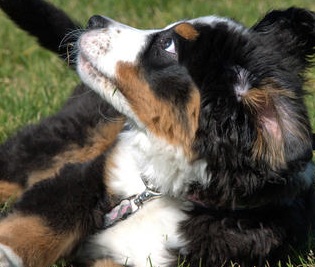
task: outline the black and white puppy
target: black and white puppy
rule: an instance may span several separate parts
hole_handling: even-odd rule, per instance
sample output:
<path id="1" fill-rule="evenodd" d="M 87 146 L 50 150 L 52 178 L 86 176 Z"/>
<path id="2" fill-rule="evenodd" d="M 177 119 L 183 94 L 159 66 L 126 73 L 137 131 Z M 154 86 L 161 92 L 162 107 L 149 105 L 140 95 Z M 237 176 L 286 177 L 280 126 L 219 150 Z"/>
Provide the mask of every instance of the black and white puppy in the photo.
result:
<path id="1" fill-rule="evenodd" d="M 128 131 L 123 132 L 111 156 L 112 166 L 106 174 L 107 184 L 113 192 L 126 198 L 144 190 L 143 180 L 156 190 L 174 199 L 163 198 L 147 204 L 142 211 L 129 218 L 112 229 L 105 230 L 91 240 L 87 254 L 113 258 L 122 264 L 127 260 L 130 265 L 145 266 L 149 257 L 154 266 L 173 266 L 178 259 L 171 256 L 170 251 L 192 256 L 194 266 L 201 262 L 206 266 L 219 266 L 231 260 L 241 263 L 261 263 L 290 240 L 283 231 L 291 231 L 292 218 L 283 215 L 295 211 L 295 201 L 312 187 L 314 170 L 310 161 L 312 152 L 310 129 L 305 109 L 302 103 L 301 75 L 306 65 L 306 56 L 313 54 L 314 38 L 314 14 L 303 10 L 291 9 L 284 12 L 271 13 L 253 29 L 249 30 L 230 20 L 214 17 L 207 17 L 175 23 L 165 29 L 156 31 L 140 31 L 99 16 L 91 18 L 87 32 L 82 35 L 78 42 L 78 72 L 83 82 L 92 88 L 119 111 L 127 117 Z M 188 217 L 179 201 L 183 195 L 211 209 L 198 216 Z M 304 21 L 311 20 L 313 24 L 305 26 L 289 20 L 293 15 Z M 137 241 L 130 249 L 130 240 Z"/>
<path id="2" fill-rule="evenodd" d="M 304 73 L 314 52 L 315 38 L 315 13 L 303 9 L 293 8 L 283 11 L 273 11 L 251 29 L 229 19 L 212 16 L 177 22 L 161 30 L 138 30 L 101 16 L 91 17 L 87 28 L 78 39 L 76 47 L 78 72 L 83 82 L 125 117 L 125 124 L 114 142 L 103 146 L 97 146 L 102 132 L 99 123 L 91 124 L 81 139 L 81 147 L 65 146 L 47 158 L 48 164 L 34 168 L 25 178 L 23 182 L 3 178 L 4 187 L 16 183 L 23 190 L 29 188 L 20 198 L 11 214 L 0 223 L 0 240 L 3 255 L 2 262 L 16 266 L 47 266 L 59 258 L 69 254 L 84 238 L 88 239 L 77 251 L 77 261 L 87 263 L 91 266 L 183 266 L 228 266 L 232 261 L 244 266 L 272 264 L 287 256 L 290 250 L 306 243 L 313 226 L 313 194 L 314 168 L 312 162 L 312 135 L 303 96 Z M 96 152 L 88 153 L 84 161 L 87 139 Z M 62 111 L 55 119 L 58 123 L 68 116 Z M 89 100 L 86 109 L 99 108 Z M 3 151 L 15 140 L 22 138 L 16 137 L 3 146 Z M 76 130 L 88 125 L 77 123 Z M 54 172 L 56 177 L 44 179 Z M 65 126 L 56 123 L 57 130 Z"/>

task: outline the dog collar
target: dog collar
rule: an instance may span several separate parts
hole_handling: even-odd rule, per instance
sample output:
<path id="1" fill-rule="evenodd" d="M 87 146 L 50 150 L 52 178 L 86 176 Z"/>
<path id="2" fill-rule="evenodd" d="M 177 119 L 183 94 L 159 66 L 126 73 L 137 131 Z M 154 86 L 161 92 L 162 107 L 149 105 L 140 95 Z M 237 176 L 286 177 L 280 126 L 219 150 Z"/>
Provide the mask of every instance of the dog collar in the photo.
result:
<path id="1" fill-rule="evenodd" d="M 126 199 L 124 199 L 108 213 L 104 215 L 104 228 L 106 228 L 110 227 L 114 225 L 118 222 L 127 218 L 131 215 L 138 211 L 141 207 L 142 208 L 145 203 L 157 198 L 161 198 L 162 194 L 148 187 L 147 179 L 142 175 L 141 174 L 141 178 L 146 187 L 144 191 L 140 194 L 134 195 Z"/>

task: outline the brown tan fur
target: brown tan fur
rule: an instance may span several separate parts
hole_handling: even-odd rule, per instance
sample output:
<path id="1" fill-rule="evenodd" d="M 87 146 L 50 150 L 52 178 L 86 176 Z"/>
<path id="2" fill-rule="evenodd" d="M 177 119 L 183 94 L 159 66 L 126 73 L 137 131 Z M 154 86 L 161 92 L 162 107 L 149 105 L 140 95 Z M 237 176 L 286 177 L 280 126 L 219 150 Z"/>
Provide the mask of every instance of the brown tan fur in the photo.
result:
<path id="1" fill-rule="evenodd" d="M 187 23 L 181 23 L 175 27 L 175 32 L 181 36 L 185 39 L 187 40 L 194 41 L 199 35 L 199 33 L 191 24 Z"/>
<path id="2" fill-rule="evenodd" d="M 113 196 L 113 199 L 115 194 L 112 190 L 110 184 L 111 186 L 111 182 L 110 181 L 114 179 L 112 171 L 116 168 L 117 168 L 117 164 L 115 163 L 115 159 L 116 149 L 114 148 L 113 150 L 108 156 L 106 160 L 106 163 L 104 167 L 104 172 L 103 176 L 104 184 L 108 185 L 107 186 L 107 193 L 109 196 Z"/>
<path id="3" fill-rule="evenodd" d="M 265 157 L 267 161 L 276 165 L 276 166 L 280 166 L 285 163 L 284 156 L 284 145 L 282 135 L 282 130 L 279 123 L 276 108 L 271 93 L 266 90 L 258 89 L 253 88 L 249 91 L 243 100 L 251 110 L 253 114 L 258 117 L 256 126 L 258 135 L 253 149 L 253 157 L 259 159 Z"/>
<path id="4" fill-rule="evenodd" d="M 24 190 L 40 181 L 56 175 L 65 164 L 70 163 L 82 163 L 93 159 L 107 149 L 115 140 L 117 135 L 121 130 L 125 120 L 122 118 L 113 122 L 105 124 L 101 124 L 96 128 L 91 129 L 88 134 L 89 136 L 84 146 L 82 147 L 77 144 L 70 144 L 64 152 L 55 156 L 52 160 L 53 163 L 51 167 L 41 170 L 35 170 L 28 174 L 27 184 L 24 189 L 21 185 L 4 181 L 0 181 L 0 204 L 6 201 L 10 198 L 16 198 L 20 197 Z"/>
<path id="5" fill-rule="evenodd" d="M 169 143 L 178 146 L 182 146 L 186 154 L 191 158 L 192 154 L 191 147 L 195 133 L 198 127 L 198 122 L 200 106 L 200 95 L 198 90 L 191 85 L 191 93 L 190 98 L 185 109 L 180 110 L 172 106 L 172 104 L 155 96 L 146 81 L 142 79 L 140 70 L 129 64 L 125 63 L 119 63 L 117 69 L 117 74 L 120 91 L 128 100 L 131 105 L 133 110 L 138 117 L 149 129 L 154 134 L 164 139 Z"/>
<path id="6" fill-rule="evenodd" d="M 246 105 L 257 118 L 257 124 L 256 124 L 258 135 L 253 150 L 253 158 L 264 159 L 276 168 L 285 167 L 284 134 L 287 132 L 301 139 L 307 139 L 307 136 L 301 133 L 307 133 L 307 129 L 300 129 L 304 127 L 299 121 L 298 114 L 291 114 L 281 102 L 281 97 L 292 99 L 292 100 L 296 98 L 293 92 L 281 88 L 271 81 L 267 85 L 261 88 L 252 88 L 247 94 L 243 96 L 243 101 Z"/>
<path id="7" fill-rule="evenodd" d="M 110 123 L 101 124 L 96 128 L 91 129 L 88 133 L 88 137 L 84 146 L 82 147 L 77 144 L 70 144 L 65 150 L 65 151 L 57 155 L 52 158 L 52 165 L 48 168 L 35 170 L 28 174 L 27 183 L 25 187 L 13 182 L 0 181 L 0 203 L 3 203 L 12 198 L 12 200 L 19 198 L 27 188 L 42 180 L 55 176 L 66 163 L 82 163 L 93 159 L 105 151 L 113 143 L 124 124 L 125 120 L 121 117 L 120 119 Z"/>
<path id="8" fill-rule="evenodd" d="M 36 170 L 29 174 L 28 179 L 28 187 L 43 179 L 55 176 L 63 166 L 67 163 L 79 163 L 86 162 L 94 158 L 104 152 L 113 142 L 122 128 L 125 120 L 121 118 L 121 120 L 99 126 L 98 128 L 90 130 L 88 139 L 84 147 L 82 147 L 76 144 L 71 144 L 63 153 L 56 155 L 53 159 L 53 165 L 49 168 L 42 170 Z"/>
<path id="9" fill-rule="evenodd" d="M 0 203 L 3 203 L 11 198 L 13 200 L 20 197 L 22 194 L 24 189 L 18 184 L 4 181 L 0 181 Z"/>
<path id="10" fill-rule="evenodd" d="M 55 232 L 47 226 L 45 224 L 39 217 L 33 216 L 22 216 L 18 214 L 12 214 L 1 222 L 0 227 L 0 242 L 5 245 L 10 246 L 10 248 L 22 258 L 26 267 L 30 267 L 49 266 L 50 263 L 54 262 L 67 253 L 73 248 L 73 244 L 77 242 L 79 238 L 76 233 L 65 234 L 59 234 Z"/>

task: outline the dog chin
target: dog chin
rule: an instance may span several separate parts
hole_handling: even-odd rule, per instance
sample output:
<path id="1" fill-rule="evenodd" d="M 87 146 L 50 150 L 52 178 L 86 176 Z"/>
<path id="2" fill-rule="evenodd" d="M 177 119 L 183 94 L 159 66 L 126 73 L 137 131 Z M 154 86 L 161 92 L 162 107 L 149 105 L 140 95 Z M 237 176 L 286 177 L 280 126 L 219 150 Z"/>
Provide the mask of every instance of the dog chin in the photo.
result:
<path id="1" fill-rule="evenodd" d="M 108 96 L 109 95 L 113 96 L 116 92 L 117 88 L 110 78 L 109 78 L 98 70 L 93 64 L 92 62 L 88 60 L 86 56 L 82 53 L 80 53 L 77 60 L 77 71 L 83 82 L 87 85 L 92 89 L 98 93 L 104 98 L 109 101 Z"/>
<path id="2" fill-rule="evenodd" d="M 104 74 L 90 61 L 84 52 L 80 51 L 77 58 L 77 71 L 80 77 L 84 84 L 85 84 L 99 95 L 119 112 L 127 116 L 131 120 L 129 120 L 134 126 L 136 125 L 141 128 L 144 127 L 134 114 L 127 101 L 116 85 L 115 81 Z"/>

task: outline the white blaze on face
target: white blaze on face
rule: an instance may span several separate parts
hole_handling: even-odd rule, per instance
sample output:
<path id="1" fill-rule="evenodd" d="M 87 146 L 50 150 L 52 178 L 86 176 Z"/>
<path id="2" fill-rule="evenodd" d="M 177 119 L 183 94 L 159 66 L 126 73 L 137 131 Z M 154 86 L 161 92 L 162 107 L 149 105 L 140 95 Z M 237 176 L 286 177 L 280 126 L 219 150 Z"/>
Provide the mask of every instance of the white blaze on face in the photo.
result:
<path id="1" fill-rule="evenodd" d="M 143 50 L 149 39 L 150 35 L 158 31 L 150 30 L 146 31 L 136 29 L 113 21 L 109 22 L 108 27 L 99 29 L 93 29 L 86 32 L 79 38 L 78 47 L 79 52 L 77 60 L 77 70 L 83 82 L 99 94 L 119 111 L 125 114 L 132 114 L 132 111 L 123 95 L 121 93 L 116 87 L 116 72 L 117 64 L 122 62 L 137 65 L 137 57 Z"/>
<path id="2" fill-rule="evenodd" d="M 126 62 L 136 64 L 136 60 L 138 55 L 146 44 L 149 35 L 152 34 L 152 31 L 142 31 L 121 24 L 115 23 L 109 25 L 108 28 L 91 30 L 82 35 L 79 42 L 80 50 L 81 54 L 89 61 L 93 64 L 95 68 L 106 76 L 111 78 L 115 77 L 116 64 L 119 62 Z"/>

